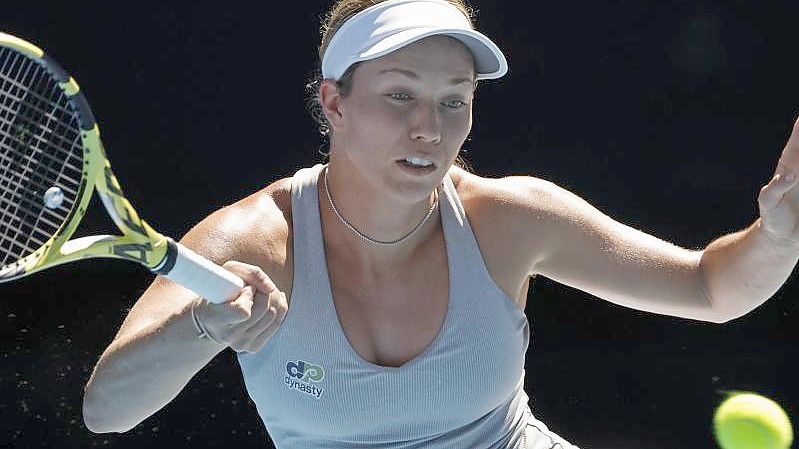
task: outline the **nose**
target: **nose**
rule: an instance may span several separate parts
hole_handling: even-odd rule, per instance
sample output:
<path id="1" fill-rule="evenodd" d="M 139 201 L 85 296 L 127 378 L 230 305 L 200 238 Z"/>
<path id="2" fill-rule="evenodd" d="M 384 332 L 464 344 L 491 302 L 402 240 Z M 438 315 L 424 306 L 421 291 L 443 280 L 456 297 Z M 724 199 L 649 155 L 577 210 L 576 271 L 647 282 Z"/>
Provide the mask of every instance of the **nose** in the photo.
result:
<path id="1" fill-rule="evenodd" d="M 415 141 L 420 141 L 426 143 L 438 144 L 441 140 L 441 122 L 438 109 L 435 105 L 419 105 L 413 113 L 411 133 L 411 139 Z"/>

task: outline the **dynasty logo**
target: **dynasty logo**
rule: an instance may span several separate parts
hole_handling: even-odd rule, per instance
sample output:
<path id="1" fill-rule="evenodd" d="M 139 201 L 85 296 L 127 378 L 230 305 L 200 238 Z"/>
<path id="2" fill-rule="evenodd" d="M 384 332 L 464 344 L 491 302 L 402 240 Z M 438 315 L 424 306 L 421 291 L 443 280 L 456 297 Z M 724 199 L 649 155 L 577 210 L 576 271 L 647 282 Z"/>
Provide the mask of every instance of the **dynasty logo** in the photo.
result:
<path id="1" fill-rule="evenodd" d="M 324 380 L 325 374 L 324 369 L 320 366 L 311 364 L 304 361 L 290 362 L 286 363 L 286 369 L 287 375 L 285 376 L 284 383 L 288 388 L 297 390 L 301 392 L 312 396 L 318 399 L 325 390 L 314 385 Z"/>

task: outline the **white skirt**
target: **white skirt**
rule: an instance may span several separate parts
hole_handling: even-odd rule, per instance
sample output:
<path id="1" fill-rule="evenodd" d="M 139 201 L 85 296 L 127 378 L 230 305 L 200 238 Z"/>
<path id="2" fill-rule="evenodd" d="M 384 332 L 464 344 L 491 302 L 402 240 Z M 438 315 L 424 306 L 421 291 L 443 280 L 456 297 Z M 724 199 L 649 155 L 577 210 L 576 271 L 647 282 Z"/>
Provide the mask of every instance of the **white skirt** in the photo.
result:
<path id="1" fill-rule="evenodd" d="M 548 429 L 546 425 L 533 417 L 529 415 L 528 421 L 523 438 L 523 443 L 522 447 L 526 449 L 579 449 L 578 447 L 568 442 L 553 432 Z"/>

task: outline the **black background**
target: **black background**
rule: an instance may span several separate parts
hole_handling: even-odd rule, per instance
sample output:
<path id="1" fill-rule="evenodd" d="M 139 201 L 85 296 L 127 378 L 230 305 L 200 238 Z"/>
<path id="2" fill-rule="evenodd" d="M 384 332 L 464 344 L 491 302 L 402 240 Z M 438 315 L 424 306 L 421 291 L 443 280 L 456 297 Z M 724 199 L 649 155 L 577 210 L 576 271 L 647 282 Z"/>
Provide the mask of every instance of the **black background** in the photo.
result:
<path id="1" fill-rule="evenodd" d="M 495 40 L 509 57 L 509 75 L 479 87 L 468 157 L 481 176 L 527 174 L 547 179 L 575 192 L 613 218 L 684 247 L 698 250 L 719 236 L 745 228 L 757 218 L 757 193 L 770 177 L 799 110 L 795 1 L 539 2 L 488 0 L 479 3 L 478 28 Z M 0 9 L 0 29 L 35 42 L 63 64 L 82 85 L 98 117 L 109 156 L 130 200 L 155 228 L 178 237 L 207 214 L 305 166 L 316 164 L 321 141 L 304 106 L 304 85 L 315 65 L 319 17 L 328 2 L 195 2 L 192 6 L 145 1 L 130 3 L 13 2 Z M 534 332 L 527 360 L 527 387 L 536 416 L 581 448 L 712 448 L 711 417 L 723 389 L 754 390 L 781 401 L 792 417 L 797 417 L 797 285 L 792 278 L 770 301 L 743 318 L 721 325 L 650 314 L 620 307 L 540 277 L 531 290 L 527 310 Z M 81 393 L 93 365 L 152 276 L 134 264 L 93 260 L 49 270 L 0 288 L 0 447 L 270 447 L 266 431 L 246 394 L 232 351 L 218 356 L 168 406 L 126 434 L 93 435 L 81 424 Z M 81 233 L 106 232 L 110 228 L 98 213 Z"/>

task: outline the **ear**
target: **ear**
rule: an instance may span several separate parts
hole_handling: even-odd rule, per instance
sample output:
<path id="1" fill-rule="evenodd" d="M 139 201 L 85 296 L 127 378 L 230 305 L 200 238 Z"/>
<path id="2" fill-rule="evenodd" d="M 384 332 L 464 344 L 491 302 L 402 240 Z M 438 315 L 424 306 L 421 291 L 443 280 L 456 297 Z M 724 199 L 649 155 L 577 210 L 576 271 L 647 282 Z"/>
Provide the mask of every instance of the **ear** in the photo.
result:
<path id="1" fill-rule="evenodd" d="M 319 93 L 319 100 L 324 114 L 333 130 L 337 130 L 343 125 L 342 102 L 342 98 L 334 79 L 324 79 L 321 83 Z"/>

